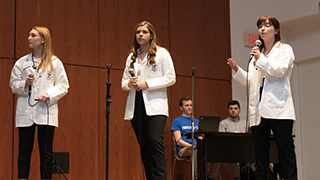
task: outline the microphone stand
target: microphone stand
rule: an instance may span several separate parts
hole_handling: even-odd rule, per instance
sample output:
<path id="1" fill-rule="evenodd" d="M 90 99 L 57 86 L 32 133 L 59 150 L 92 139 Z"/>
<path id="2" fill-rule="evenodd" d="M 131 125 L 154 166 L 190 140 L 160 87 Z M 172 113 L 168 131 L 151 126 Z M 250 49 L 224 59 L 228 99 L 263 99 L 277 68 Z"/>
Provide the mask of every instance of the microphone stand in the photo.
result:
<path id="1" fill-rule="evenodd" d="M 246 115 L 246 126 L 245 133 L 248 133 L 249 129 L 249 73 L 250 63 L 254 56 L 255 55 L 251 55 L 247 66 L 246 84 L 246 98 L 247 96 L 246 100 L 247 102 L 246 106 L 247 104 Z M 255 47 L 260 47 L 262 43 L 259 39 L 255 41 Z M 261 93 L 260 96 L 259 98 L 261 98 Z"/>
<path id="2" fill-rule="evenodd" d="M 192 127 L 191 135 L 192 141 L 192 180 L 194 180 L 194 76 L 195 68 L 193 67 L 191 68 L 192 72 L 192 117 L 191 115 Z"/>
<path id="3" fill-rule="evenodd" d="M 249 83 L 248 85 L 249 81 L 249 69 L 250 63 L 252 59 L 252 56 L 249 60 L 247 67 L 246 83 L 246 107 L 247 105 L 246 110 L 246 126 L 245 133 L 248 133 L 249 127 L 248 120 L 249 122 L 249 110 L 248 112 L 249 106 Z"/>
<path id="4" fill-rule="evenodd" d="M 108 63 L 107 67 L 108 71 L 107 70 L 108 76 L 108 82 L 106 84 L 107 87 L 106 92 L 106 180 L 108 180 L 108 160 L 109 144 L 109 123 L 110 103 L 112 102 L 111 97 L 110 90 L 111 82 L 109 81 L 110 73 L 110 69 L 112 65 L 111 64 L 109 65 Z"/>

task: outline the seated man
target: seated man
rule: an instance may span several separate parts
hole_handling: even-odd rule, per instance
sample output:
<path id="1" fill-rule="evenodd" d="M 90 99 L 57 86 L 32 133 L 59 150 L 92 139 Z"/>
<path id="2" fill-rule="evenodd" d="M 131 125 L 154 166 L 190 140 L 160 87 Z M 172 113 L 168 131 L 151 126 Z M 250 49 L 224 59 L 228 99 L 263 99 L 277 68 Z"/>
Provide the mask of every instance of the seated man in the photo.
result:
<path id="1" fill-rule="evenodd" d="M 245 133 L 246 129 L 246 120 L 244 119 L 240 119 L 239 115 L 241 111 L 239 102 L 235 100 L 228 102 L 228 109 L 229 117 L 219 122 L 219 132 L 228 132 L 241 133 Z M 234 180 L 240 180 L 240 176 L 239 169 L 238 165 L 235 163 L 229 163 L 229 166 L 231 174 L 234 178 Z M 211 166 L 210 170 L 211 170 L 208 174 L 208 180 L 213 180 L 214 178 L 218 172 L 221 165 L 221 163 L 213 163 Z M 235 153 L 237 153 L 236 150 Z"/>
<path id="2" fill-rule="evenodd" d="M 171 128 L 172 131 L 176 142 L 177 143 L 178 153 L 180 157 L 190 157 L 190 161 L 192 159 L 191 154 L 192 156 L 192 139 L 187 139 L 186 136 L 182 136 L 183 134 L 188 133 L 192 131 L 192 122 L 191 118 L 192 112 L 192 101 L 190 97 L 184 97 L 180 99 L 179 105 L 182 112 L 182 115 L 173 120 Z M 194 159 L 195 160 L 194 164 L 195 172 L 195 178 L 197 178 L 197 153 L 195 148 Z M 194 118 L 194 132 L 197 132 L 199 123 L 198 119 Z M 194 144 L 195 147 L 197 146 L 197 142 L 195 139 Z"/>

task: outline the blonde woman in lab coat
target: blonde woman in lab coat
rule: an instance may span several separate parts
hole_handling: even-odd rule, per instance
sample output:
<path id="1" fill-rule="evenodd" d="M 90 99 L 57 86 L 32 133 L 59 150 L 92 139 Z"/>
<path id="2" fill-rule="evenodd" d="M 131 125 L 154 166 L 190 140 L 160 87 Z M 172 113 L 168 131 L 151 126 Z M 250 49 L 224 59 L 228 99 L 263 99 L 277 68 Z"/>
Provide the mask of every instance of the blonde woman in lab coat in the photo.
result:
<path id="1" fill-rule="evenodd" d="M 52 147 L 53 141 L 54 131 L 58 126 L 58 100 L 68 93 L 69 84 L 66 73 L 63 65 L 60 59 L 54 55 L 52 45 L 50 31 L 45 27 L 33 27 L 29 33 L 28 40 L 29 47 L 33 50 L 31 53 L 17 60 L 12 70 L 10 80 L 10 86 L 13 93 L 17 95 L 16 118 L 16 126 L 19 130 L 19 145 L 18 168 L 18 177 L 20 180 L 24 180 L 28 179 L 30 166 L 30 159 L 33 147 L 35 129 L 37 129 L 38 133 L 38 142 L 40 154 L 40 163 L 41 179 L 52 179 L 52 159 L 53 151 Z"/>

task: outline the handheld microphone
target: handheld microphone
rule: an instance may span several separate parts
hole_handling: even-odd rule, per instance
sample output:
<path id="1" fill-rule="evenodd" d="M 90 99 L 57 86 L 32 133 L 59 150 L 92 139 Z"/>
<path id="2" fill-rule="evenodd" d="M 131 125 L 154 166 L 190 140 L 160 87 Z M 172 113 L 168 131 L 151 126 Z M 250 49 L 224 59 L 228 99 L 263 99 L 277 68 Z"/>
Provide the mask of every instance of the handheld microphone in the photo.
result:
<path id="1" fill-rule="evenodd" d="M 255 41 L 255 47 L 260 47 L 262 43 L 259 39 Z M 255 56 L 252 54 L 251 53 L 250 60 L 251 62 L 251 59 Z"/>
<path id="2" fill-rule="evenodd" d="M 30 97 L 32 85 L 30 85 L 29 88 L 29 95 Z M 30 78 L 34 78 L 34 74 L 32 73 L 30 74 L 29 75 Z"/>
<path id="3" fill-rule="evenodd" d="M 128 69 L 131 76 L 134 77 L 135 76 L 134 72 L 134 68 L 130 66 Z"/>

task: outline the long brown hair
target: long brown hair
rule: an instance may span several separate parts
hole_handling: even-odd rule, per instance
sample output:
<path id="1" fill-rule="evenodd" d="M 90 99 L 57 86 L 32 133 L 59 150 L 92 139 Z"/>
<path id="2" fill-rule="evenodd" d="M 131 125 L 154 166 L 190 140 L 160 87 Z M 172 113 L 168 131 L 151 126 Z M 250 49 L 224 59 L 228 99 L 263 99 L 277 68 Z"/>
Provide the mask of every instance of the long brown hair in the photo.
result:
<path id="1" fill-rule="evenodd" d="M 32 28 L 35 29 L 44 40 L 43 51 L 42 59 L 38 67 L 37 66 L 37 70 L 38 72 L 40 68 L 47 71 L 49 73 L 51 73 L 54 69 L 53 63 L 52 62 L 52 58 L 54 55 L 52 44 L 52 41 L 50 32 L 48 28 L 39 26 L 36 26 Z"/>
<path id="2" fill-rule="evenodd" d="M 273 45 L 280 41 L 281 42 L 282 42 L 280 34 L 280 24 L 278 20 L 274 17 L 270 16 L 263 16 L 258 19 L 256 24 L 259 29 L 259 26 L 263 23 L 264 23 L 268 20 L 271 26 L 272 25 L 273 25 L 275 30 L 279 31 L 277 32 L 279 33 L 275 34 L 275 39 Z M 264 47 L 265 46 L 264 42 L 260 36 L 259 34 L 259 39 L 262 43 L 260 47 L 260 52 Z"/>
<path id="3" fill-rule="evenodd" d="M 138 57 L 137 51 L 140 47 L 141 46 L 137 43 L 136 36 L 136 30 L 141 26 L 146 26 L 153 37 L 153 38 L 150 39 L 150 46 L 148 50 L 148 63 L 146 63 L 152 65 L 156 64 L 155 59 L 157 50 L 157 46 L 159 46 L 159 45 L 154 27 L 153 26 L 150 22 L 147 21 L 143 21 L 139 23 L 136 26 L 134 31 L 133 46 L 130 52 L 134 54 L 131 57 L 132 62 L 131 60 L 130 66 L 133 67 L 133 65 L 136 61 L 137 55 Z"/>

